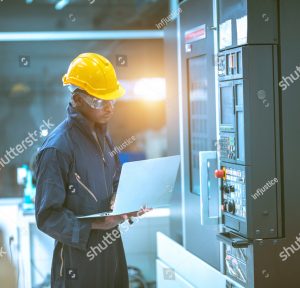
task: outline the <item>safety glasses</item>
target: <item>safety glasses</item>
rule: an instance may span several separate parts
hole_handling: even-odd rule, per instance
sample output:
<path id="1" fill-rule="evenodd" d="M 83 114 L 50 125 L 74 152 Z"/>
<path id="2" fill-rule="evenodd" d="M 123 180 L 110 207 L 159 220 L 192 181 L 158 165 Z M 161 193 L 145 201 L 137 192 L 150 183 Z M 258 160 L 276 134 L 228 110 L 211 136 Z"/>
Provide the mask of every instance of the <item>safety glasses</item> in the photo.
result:
<path id="1" fill-rule="evenodd" d="M 82 98 L 91 108 L 96 109 L 101 109 L 105 107 L 106 105 L 110 105 L 114 106 L 116 102 L 116 100 L 106 100 L 98 99 L 94 97 L 90 96 L 83 92 L 77 90 L 76 93 L 77 94 L 79 94 Z"/>

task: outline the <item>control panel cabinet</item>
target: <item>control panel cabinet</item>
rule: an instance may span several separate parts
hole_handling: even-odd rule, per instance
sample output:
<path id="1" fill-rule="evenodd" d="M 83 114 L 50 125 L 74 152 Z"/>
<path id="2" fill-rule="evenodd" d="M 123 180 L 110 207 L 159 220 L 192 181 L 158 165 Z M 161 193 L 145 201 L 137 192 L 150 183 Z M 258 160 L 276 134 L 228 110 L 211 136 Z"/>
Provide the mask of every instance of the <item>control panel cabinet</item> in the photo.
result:
<path id="1" fill-rule="evenodd" d="M 280 192 L 278 183 L 279 173 L 279 157 L 278 153 L 279 141 L 276 125 L 278 105 L 278 95 L 274 80 L 274 74 L 277 55 L 276 46 L 270 45 L 252 45 L 227 50 L 219 53 L 218 69 L 219 79 L 220 127 L 219 125 L 221 178 L 222 208 L 223 222 L 226 227 L 249 239 L 267 238 L 276 238 L 281 236 L 280 207 L 278 203 Z"/>

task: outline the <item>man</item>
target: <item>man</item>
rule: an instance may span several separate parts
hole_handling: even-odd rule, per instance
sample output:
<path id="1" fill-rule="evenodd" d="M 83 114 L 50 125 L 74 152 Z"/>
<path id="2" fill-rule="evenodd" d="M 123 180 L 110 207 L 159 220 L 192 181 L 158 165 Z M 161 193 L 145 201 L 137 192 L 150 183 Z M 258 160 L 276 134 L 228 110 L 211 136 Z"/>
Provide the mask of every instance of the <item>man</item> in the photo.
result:
<path id="1" fill-rule="evenodd" d="M 126 92 L 118 82 L 112 64 L 103 56 L 92 53 L 84 53 L 75 58 L 70 65 L 67 73 L 63 78 L 63 84 L 67 85 L 72 94 L 72 99 L 68 109 L 68 116 L 49 136 L 43 144 L 36 159 L 37 192 L 36 199 L 36 218 L 38 228 L 56 240 L 52 264 L 51 287 L 58 287 L 121 288 L 128 288 L 128 277 L 127 268 L 122 241 L 120 235 L 104 247 L 99 248 L 93 258 L 87 257 L 88 250 L 100 245 L 108 234 L 117 229 L 118 225 L 131 216 L 138 216 L 134 213 L 129 215 L 112 216 L 96 220 L 79 219 L 75 216 L 104 212 L 111 210 L 118 183 L 120 172 L 120 167 L 116 154 L 113 158 L 109 155 L 113 149 L 111 139 L 107 132 L 107 124 L 113 113 L 114 101 Z M 144 210 L 137 212 L 141 215 L 148 211 Z"/>

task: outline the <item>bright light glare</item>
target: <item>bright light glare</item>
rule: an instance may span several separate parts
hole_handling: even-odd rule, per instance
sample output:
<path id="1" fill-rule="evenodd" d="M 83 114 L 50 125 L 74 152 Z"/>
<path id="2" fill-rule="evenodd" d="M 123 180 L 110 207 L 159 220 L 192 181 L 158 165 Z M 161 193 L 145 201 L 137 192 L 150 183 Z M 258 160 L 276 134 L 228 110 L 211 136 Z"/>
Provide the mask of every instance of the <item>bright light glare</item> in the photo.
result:
<path id="1" fill-rule="evenodd" d="M 137 98 L 148 101 L 158 101 L 165 100 L 166 96 L 166 86 L 165 79 L 163 78 L 142 78 L 135 83 L 134 88 L 134 93 Z"/>
<path id="2" fill-rule="evenodd" d="M 123 30 L 105 31 L 55 31 L 33 32 L 0 32 L 0 42 L 23 41 L 63 41 L 86 40 L 119 40 L 126 39 L 124 40 L 133 39 L 163 39 L 164 35 L 164 31 L 154 30 Z"/>
<path id="3" fill-rule="evenodd" d="M 68 0 L 60 0 L 60 1 L 56 3 L 55 8 L 56 10 L 60 10 L 64 8 L 65 6 L 69 4 L 70 1 Z"/>

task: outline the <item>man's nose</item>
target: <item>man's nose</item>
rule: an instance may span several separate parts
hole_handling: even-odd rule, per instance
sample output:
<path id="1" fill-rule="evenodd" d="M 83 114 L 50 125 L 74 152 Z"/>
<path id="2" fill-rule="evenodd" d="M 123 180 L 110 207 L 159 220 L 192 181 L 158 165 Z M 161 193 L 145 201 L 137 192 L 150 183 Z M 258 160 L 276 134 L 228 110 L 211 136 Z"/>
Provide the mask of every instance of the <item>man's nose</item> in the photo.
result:
<path id="1" fill-rule="evenodd" d="M 114 106 L 113 101 L 106 101 L 105 104 L 104 109 L 108 112 L 112 112 L 114 108 Z"/>

